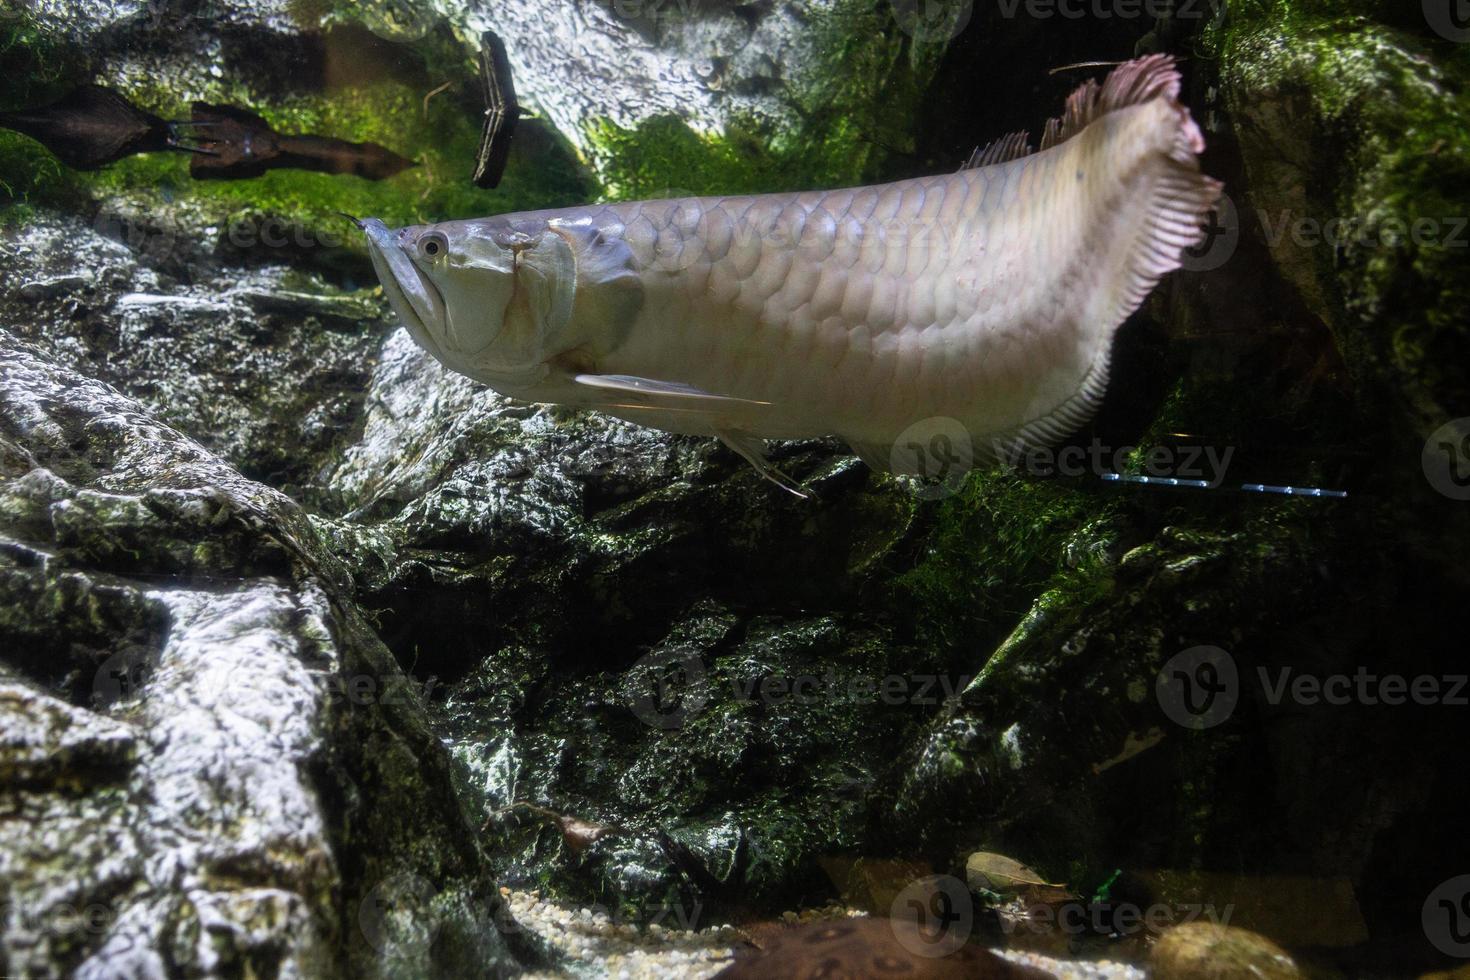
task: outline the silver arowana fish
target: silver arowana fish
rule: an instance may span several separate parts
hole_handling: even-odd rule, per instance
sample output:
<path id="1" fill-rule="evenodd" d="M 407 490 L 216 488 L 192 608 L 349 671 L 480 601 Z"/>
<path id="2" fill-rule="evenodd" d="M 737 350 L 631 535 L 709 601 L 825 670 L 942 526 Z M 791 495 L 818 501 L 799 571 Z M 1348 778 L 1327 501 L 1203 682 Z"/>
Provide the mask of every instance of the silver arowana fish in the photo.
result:
<path id="1" fill-rule="evenodd" d="M 1151 56 L 1119 66 L 1102 85 L 1089 81 L 1071 95 L 1064 116 L 1049 121 L 1038 153 L 1021 132 L 993 143 L 957 173 L 841 190 L 632 202 L 523 213 L 390 230 L 375 218 L 361 221 L 385 294 L 417 343 L 446 365 L 513 398 L 583 407 L 675 433 L 717 436 L 769 478 L 782 482 L 765 457 L 763 440 L 838 435 L 875 469 L 912 473 L 914 460 L 900 451 L 905 429 L 937 419 L 961 424 L 979 452 L 1009 452 L 1056 441 L 1089 419 L 1104 393 L 1112 334 L 1202 235 L 1202 223 L 1221 187 L 1198 170 L 1203 137 L 1178 97 L 1180 80 L 1171 57 Z"/>

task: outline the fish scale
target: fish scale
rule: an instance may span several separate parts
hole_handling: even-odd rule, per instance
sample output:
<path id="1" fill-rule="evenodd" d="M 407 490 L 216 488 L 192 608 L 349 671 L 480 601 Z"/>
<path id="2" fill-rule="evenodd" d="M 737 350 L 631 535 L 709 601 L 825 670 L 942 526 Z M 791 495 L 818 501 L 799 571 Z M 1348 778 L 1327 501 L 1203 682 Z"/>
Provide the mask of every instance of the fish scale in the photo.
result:
<path id="1" fill-rule="evenodd" d="M 1179 77 L 1169 57 L 1153 56 L 1120 66 L 1103 84 L 1079 88 L 1033 154 L 1022 133 L 998 142 L 957 173 L 840 190 L 618 203 L 389 230 L 376 221 L 363 222 L 384 290 L 418 342 L 451 367 L 514 397 L 581 406 L 674 432 L 719 436 L 767 475 L 762 439 L 838 435 L 876 468 L 911 473 L 915 464 L 899 451 L 915 426 L 959 424 L 981 457 L 1053 442 L 1091 415 L 1104 392 L 1112 334 L 1197 239 L 1220 185 L 1198 171 L 1203 139 L 1178 97 Z"/>

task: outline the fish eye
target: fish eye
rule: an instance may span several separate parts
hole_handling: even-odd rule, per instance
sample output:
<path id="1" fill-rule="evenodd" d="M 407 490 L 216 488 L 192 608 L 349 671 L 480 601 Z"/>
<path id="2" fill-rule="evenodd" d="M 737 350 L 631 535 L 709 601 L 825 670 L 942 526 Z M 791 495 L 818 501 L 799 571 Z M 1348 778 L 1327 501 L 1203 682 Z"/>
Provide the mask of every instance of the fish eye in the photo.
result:
<path id="1" fill-rule="evenodd" d="M 421 256 L 431 261 L 439 258 L 448 252 L 448 239 L 440 232 L 431 232 L 420 237 L 417 243 L 417 247 Z"/>

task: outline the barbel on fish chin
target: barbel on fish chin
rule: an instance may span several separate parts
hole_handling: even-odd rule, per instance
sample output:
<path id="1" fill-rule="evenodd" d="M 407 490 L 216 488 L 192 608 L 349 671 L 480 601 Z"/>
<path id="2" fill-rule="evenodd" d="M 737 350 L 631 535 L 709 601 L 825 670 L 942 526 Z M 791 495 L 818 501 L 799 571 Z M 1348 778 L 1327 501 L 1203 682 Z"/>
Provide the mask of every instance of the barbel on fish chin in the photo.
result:
<path id="1" fill-rule="evenodd" d="M 374 218 L 361 222 L 384 292 L 416 341 L 447 366 L 515 398 L 585 407 L 675 433 L 717 436 L 774 480 L 761 440 L 838 435 L 874 469 L 923 473 L 925 453 L 906 436 L 930 424 L 956 426 L 982 456 L 1052 443 L 1090 418 L 1103 395 L 1113 332 L 1198 239 L 1221 185 L 1198 171 L 1203 138 L 1178 96 L 1180 80 L 1171 57 L 1150 55 L 1076 90 L 1033 154 L 1024 133 L 998 140 L 957 173 L 841 190 L 635 202 L 526 213 L 390 230 Z"/>

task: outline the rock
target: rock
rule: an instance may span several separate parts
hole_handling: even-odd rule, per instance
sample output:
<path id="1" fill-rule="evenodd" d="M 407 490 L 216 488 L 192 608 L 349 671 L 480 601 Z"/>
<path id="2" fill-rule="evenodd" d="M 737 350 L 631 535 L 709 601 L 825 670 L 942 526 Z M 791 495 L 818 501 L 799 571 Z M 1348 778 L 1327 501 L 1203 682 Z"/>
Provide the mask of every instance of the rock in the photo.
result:
<path id="1" fill-rule="evenodd" d="M 1 942 L 12 971 L 94 977 L 181 971 L 207 977 L 278 971 L 315 975 L 498 975 L 514 965 L 483 857 L 469 839 L 450 789 L 443 750 L 426 725 L 421 702 L 361 703 L 334 696 L 338 676 L 400 676 L 345 592 L 346 577 L 290 500 L 254 482 L 101 382 L 85 379 L 7 334 L 0 334 L 0 610 L 0 647 L 8 651 L 0 700 L 7 736 L 0 755 L 6 811 L 26 815 L 0 831 L 8 914 Z M 407 881 L 420 904 L 387 907 Z"/>
<path id="2" fill-rule="evenodd" d="M 782 976 L 870 976 L 899 975 L 917 978 L 975 978 L 979 980 L 1046 980 L 1054 975 L 1035 968 L 1014 963 L 988 950 L 960 942 L 951 946 L 942 940 L 938 946 L 923 924 L 877 918 L 850 918 L 762 930 L 757 949 L 745 951 L 715 976 L 729 980 Z"/>
<path id="3" fill-rule="evenodd" d="M 1446 56 L 1428 4 L 1423 17 L 1367 0 L 1344 4 L 1309 4 L 1288 20 L 1277 19 L 1260 8 L 1235 11 L 1210 36 L 1221 57 L 1221 94 L 1240 148 L 1248 183 L 1233 196 L 1267 243 L 1277 267 L 1332 332 L 1361 397 L 1391 413 L 1394 428 L 1422 439 L 1449 420 L 1470 414 L 1470 388 L 1463 367 L 1470 356 L 1460 314 L 1470 300 L 1470 235 L 1463 216 L 1470 155 L 1461 136 L 1470 104 L 1464 60 Z"/>
<path id="4" fill-rule="evenodd" d="M 1149 962 L 1152 977 L 1158 980 L 1294 980 L 1303 976 L 1290 956 L 1269 939 L 1247 930 L 1210 923 L 1196 922 L 1179 925 L 1166 931 L 1151 951 Z"/>
<path id="5" fill-rule="evenodd" d="M 18 337 L 38 344 L 81 373 L 124 387 L 158 417 L 193 434 L 247 474 L 307 499 L 325 491 L 319 476 L 331 453 L 362 414 L 363 390 L 386 327 L 377 302 L 276 265 L 250 271 L 215 267 L 196 242 L 172 227 L 149 232 L 140 226 L 104 215 L 90 224 L 74 218 L 38 218 L 21 234 L 2 238 L 13 270 L 4 280 L 17 286 L 0 287 L 0 312 Z M 195 282 L 183 287 L 170 284 L 158 268 L 186 263 Z M 68 285 L 36 293 L 29 288 L 41 282 Z M 126 227 L 121 242 L 106 234 Z M 68 270 L 89 269 L 85 279 Z"/>
<path id="6" fill-rule="evenodd" d="M 893 70 L 906 40 L 888 11 L 848 0 L 819 0 L 801 5 L 756 3 L 710 4 L 686 0 L 611 0 L 549 7 L 534 0 L 503 0 L 493 6 L 457 2 L 447 5 L 447 17 L 471 39 L 490 28 L 505 39 L 519 94 L 552 121 L 617 194 L 647 194 L 648 188 L 622 183 L 625 164 L 606 130 L 633 132 L 658 119 L 676 120 L 680 131 L 721 145 L 738 130 L 756 133 L 767 146 L 799 141 L 812 156 L 825 157 L 830 150 L 813 138 L 825 124 L 800 106 L 846 113 L 854 101 L 875 97 L 860 64 Z M 914 53 L 919 83 L 934 70 L 942 45 L 930 43 Z M 669 174 L 665 190 L 705 192 L 689 185 L 700 173 Z M 861 141 L 848 150 L 847 166 L 860 166 L 871 152 Z M 710 187 L 709 192 L 731 192 L 733 187 Z"/>
<path id="7" fill-rule="evenodd" d="M 1421 974 L 1418 980 L 1465 980 L 1470 977 L 1470 966 L 1461 966 L 1452 970 L 1444 971 L 1437 971 Z"/>

